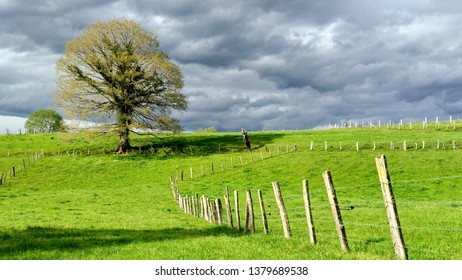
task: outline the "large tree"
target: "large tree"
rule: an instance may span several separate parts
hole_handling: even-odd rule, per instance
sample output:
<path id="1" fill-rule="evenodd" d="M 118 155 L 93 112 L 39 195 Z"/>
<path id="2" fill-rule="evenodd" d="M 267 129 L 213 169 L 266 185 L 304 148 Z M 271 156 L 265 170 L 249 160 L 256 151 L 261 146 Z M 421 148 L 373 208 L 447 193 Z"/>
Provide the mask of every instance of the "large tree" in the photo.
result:
<path id="1" fill-rule="evenodd" d="M 135 128 L 140 128 L 154 130 L 177 130 L 181 127 L 178 121 L 173 119 L 169 116 L 172 109 L 187 110 L 187 98 L 179 92 L 183 86 L 183 78 L 180 68 L 170 60 L 166 52 L 160 50 L 157 35 L 144 29 L 134 21 L 122 19 L 105 22 L 97 22 L 89 27 L 72 41 L 66 43 L 64 55 L 57 62 L 57 81 L 56 102 L 72 117 L 90 120 L 102 119 L 107 122 L 113 120 L 119 136 L 119 142 L 116 148 L 117 153 L 126 153 L 130 151 L 129 133 Z"/>
<path id="2" fill-rule="evenodd" d="M 30 115 L 25 124 L 25 127 L 28 133 L 33 133 L 31 134 L 40 133 L 47 133 L 61 131 L 64 125 L 62 117 L 55 111 L 50 109 L 40 109 L 35 111 Z"/>

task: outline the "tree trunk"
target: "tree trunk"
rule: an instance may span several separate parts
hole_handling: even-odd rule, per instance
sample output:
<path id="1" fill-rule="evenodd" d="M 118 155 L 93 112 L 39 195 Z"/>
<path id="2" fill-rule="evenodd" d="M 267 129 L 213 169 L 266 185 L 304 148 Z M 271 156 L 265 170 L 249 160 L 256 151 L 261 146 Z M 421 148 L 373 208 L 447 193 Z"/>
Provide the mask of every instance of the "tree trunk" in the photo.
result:
<path id="1" fill-rule="evenodd" d="M 125 154 L 129 152 L 130 152 L 131 148 L 129 138 L 129 132 L 125 132 L 127 133 L 121 133 L 120 136 L 119 143 L 115 150 L 117 154 Z"/>
<path id="2" fill-rule="evenodd" d="M 116 148 L 115 152 L 119 154 L 125 154 L 130 152 L 131 148 L 129 139 L 129 135 L 132 121 L 132 117 L 129 108 L 124 107 L 120 107 L 118 111 L 116 116 L 119 135 L 119 143 L 117 147 Z"/>

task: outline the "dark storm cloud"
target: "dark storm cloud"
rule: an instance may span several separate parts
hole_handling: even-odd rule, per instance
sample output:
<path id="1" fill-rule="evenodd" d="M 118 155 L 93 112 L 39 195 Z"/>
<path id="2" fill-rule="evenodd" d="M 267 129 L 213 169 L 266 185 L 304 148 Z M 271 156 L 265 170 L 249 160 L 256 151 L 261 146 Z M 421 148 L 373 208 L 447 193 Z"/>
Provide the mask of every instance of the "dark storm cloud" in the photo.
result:
<path id="1" fill-rule="evenodd" d="M 459 34 L 462 27 L 462 4 L 457 0 L 435 1 L 431 0 L 413 1 L 392 0 L 386 1 L 357 0 L 353 1 L 309 1 L 303 0 L 281 1 L 150 1 L 146 0 L 28 1 L 0 1 L 0 90 L 1 114 L 24 116 L 38 107 L 51 107 L 53 99 L 51 93 L 54 86 L 54 63 L 61 54 L 65 43 L 92 23 L 121 17 L 135 20 L 147 29 L 158 33 L 161 46 L 182 67 L 185 78 L 184 92 L 189 98 L 189 111 L 175 114 L 188 130 L 213 126 L 220 129 L 237 131 L 242 127 L 255 130 L 309 128 L 324 123 L 349 120 L 419 118 L 449 115 L 462 116 L 462 38 Z"/>
<path id="2" fill-rule="evenodd" d="M 7 34 L 10 36 L 10 43 L 20 51 L 25 51 L 32 50 L 38 46 L 51 48 L 54 52 L 62 52 L 64 45 L 64 41 L 68 40 L 78 32 L 94 21 L 91 15 L 95 16 L 93 11 L 104 7 L 109 8 L 112 1 L 45 1 L 21 0 L 19 1 L 8 1 L 0 6 L 0 30 L 2 37 Z M 15 40 L 22 40 L 27 39 L 31 42 L 27 44 L 23 44 L 19 42 L 15 45 Z"/>

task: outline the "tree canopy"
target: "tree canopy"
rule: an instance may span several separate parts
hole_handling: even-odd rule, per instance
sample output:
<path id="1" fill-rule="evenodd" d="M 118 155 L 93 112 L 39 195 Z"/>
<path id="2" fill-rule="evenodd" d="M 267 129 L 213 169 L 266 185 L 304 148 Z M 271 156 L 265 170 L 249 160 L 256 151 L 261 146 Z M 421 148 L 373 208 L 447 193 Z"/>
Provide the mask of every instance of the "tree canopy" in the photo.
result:
<path id="1" fill-rule="evenodd" d="M 63 128 L 63 119 L 58 113 L 53 110 L 49 109 L 40 109 L 35 111 L 30 115 L 25 124 L 25 127 L 28 133 L 47 133 L 61 131 Z"/>
<path id="2" fill-rule="evenodd" d="M 56 102 L 71 117 L 87 120 L 99 120 L 115 123 L 115 127 L 119 135 L 119 143 L 116 149 L 117 153 L 125 153 L 130 151 L 129 135 L 132 129 L 167 130 L 177 130 L 182 129 L 180 123 L 169 116 L 172 109 L 181 110 L 187 110 L 187 99 L 180 91 L 183 86 L 183 76 L 180 68 L 170 60 L 166 52 L 159 50 L 158 36 L 154 33 L 146 31 L 134 21 L 122 19 L 105 22 L 98 22 L 90 26 L 80 35 L 76 36 L 74 40 L 66 43 L 64 55 L 57 62 L 57 81 Z"/>

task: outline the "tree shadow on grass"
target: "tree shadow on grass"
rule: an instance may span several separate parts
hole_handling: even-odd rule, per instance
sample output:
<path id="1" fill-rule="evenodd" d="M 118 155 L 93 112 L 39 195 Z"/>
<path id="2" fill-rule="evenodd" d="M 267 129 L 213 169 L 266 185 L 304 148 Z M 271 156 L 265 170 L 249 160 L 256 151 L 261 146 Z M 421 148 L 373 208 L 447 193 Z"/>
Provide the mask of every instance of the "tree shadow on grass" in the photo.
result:
<path id="1" fill-rule="evenodd" d="M 106 247 L 130 244 L 131 243 L 142 243 L 159 242 L 167 240 L 183 240 L 203 237 L 208 236 L 235 236 L 239 235 L 239 231 L 233 231 L 225 227 L 218 227 L 207 229 L 194 229 L 172 228 L 157 230 L 136 230 L 114 229 L 66 229 L 42 227 L 28 227 L 27 229 L 0 232 L 0 259 L 16 259 L 19 254 L 34 251 L 69 251 L 82 250 L 100 247 Z"/>
<path id="2" fill-rule="evenodd" d="M 162 141 L 157 139 L 148 144 L 143 144 L 138 147 L 134 147 L 135 150 L 149 151 L 154 152 L 163 151 L 169 153 L 192 155 L 197 155 L 221 153 L 236 152 L 246 152 L 246 147 L 241 134 L 230 134 L 218 133 L 216 134 L 204 134 L 190 135 L 184 134 L 171 137 L 162 138 Z M 275 139 L 283 137 L 285 133 L 249 133 L 252 149 L 257 149 L 273 143 Z"/>

